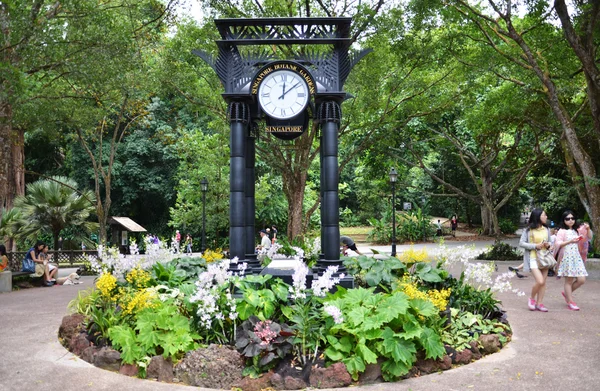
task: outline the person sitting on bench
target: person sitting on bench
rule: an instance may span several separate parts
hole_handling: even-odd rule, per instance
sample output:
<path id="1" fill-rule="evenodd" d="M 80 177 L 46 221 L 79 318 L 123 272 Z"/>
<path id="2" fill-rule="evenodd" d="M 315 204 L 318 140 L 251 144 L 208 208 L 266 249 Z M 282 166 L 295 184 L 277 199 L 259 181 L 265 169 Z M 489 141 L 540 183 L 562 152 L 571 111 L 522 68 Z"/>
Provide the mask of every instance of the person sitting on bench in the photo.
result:
<path id="1" fill-rule="evenodd" d="M 7 255 L 6 248 L 4 245 L 0 245 L 0 273 L 9 270 L 8 267 L 8 259 Z"/>
<path id="2" fill-rule="evenodd" d="M 49 273 L 49 269 L 47 266 L 47 261 L 43 260 L 39 256 L 43 249 L 45 245 L 43 242 L 39 241 L 33 247 L 28 250 L 25 257 L 23 261 L 22 271 L 27 272 L 33 274 L 38 277 L 44 276 L 44 286 L 51 286 L 54 284 L 51 280 Z"/>
<path id="3" fill-rule="evenodd" d="M 48 245 L 44 245 L 44 247 L 42 251 L 39 255 L 40 258 L 45 261 L 45 263 L 47 270 L 46 272 L 48 277 L 51 277 L 47 280 L 56 283 L 56 278 L 55 278 L 58 271 L 58 266 L 50 262 L 51 257 L 52 259 L 52 255 L 49 255 L 48 252 L 49 248 Z"/>

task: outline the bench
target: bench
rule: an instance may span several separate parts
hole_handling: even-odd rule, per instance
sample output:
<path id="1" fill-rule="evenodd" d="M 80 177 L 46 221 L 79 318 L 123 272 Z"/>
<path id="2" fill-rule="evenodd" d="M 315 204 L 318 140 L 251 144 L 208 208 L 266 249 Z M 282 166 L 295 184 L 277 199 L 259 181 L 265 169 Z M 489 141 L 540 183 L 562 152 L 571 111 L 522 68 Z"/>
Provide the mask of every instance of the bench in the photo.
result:
<path id="1" fill-rule="evenodd" d="M 0 292 L 12 292 L 12 280 L 16 277 L 25 276 L 29 276 L 34 273 L 19 271 L 14 272 L 8 271 L 0 273 Z"/>

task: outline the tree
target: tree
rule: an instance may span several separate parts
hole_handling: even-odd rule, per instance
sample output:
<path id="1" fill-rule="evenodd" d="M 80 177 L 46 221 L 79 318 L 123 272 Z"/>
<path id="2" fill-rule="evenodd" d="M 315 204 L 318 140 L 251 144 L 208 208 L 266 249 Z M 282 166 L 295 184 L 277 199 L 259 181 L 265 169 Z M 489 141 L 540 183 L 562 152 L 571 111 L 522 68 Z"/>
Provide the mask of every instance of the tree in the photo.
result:
<path id="1" fill-rule="evenodd" d="M 52 177 L 54 178 L 40 180 L 27 185 L 26 195 L 17 197 L 15 201 L 15 207 L 18 211 L 18 218 L 11 223 L 15 236 L 22 240 L 35 241 L 40 234 L 47 233 L 53 235 L 54 249 L 58 249 L 58 241 L 62 230 L 70 226 L 77 233 L 75 239 L 89 242 L 90 234 L 97 232 L 98 224 L 88 220 L 95 209 L 93 205 L 95 201 L 93 193 L 89 191 L 78 192 L 76 182 L 65 177 Z"/>
<path id="2" fill-rule="evenodd" d="M 596 31 L 594 27 L 600 18 L 598 1 L 588 5 L 576 1 L 580 16 L 581 26 L 579 36 L 573 27 L 564 2 L 558 0 L 555 5 L 571 50 L 565 50 L 565 42 L 559 38 L 558 31 L 547 20 L 554 10 L 545 1 L 535 1 L 528 4 L 528 13 L 523 19 L 515 15 L 512 1 L 496 2 L 488 0 L 489 10 L 493 10 L 495 17 L 464 0 L 448 1 L 468 23 L 476 28 L 480 36 L 471 38 L 494 51 L 505 67 L 497 66 L 497 75 L 527 89 L 531 89 L 530 80 L 521 80 L 516 72 L 509 72 L 513 66 L 520 68 L 523 76 L 537 78 L 537 93 L 544 97 L 562 131 L 561 136 L 564 140 L 565 154 L 572 158 L 573 164 L 568 164 L 572 180 L 579 189 L 578 193 L 581 201 L 589 215 L 594 228 L 600 227 L 600 188 L 594 154 L 589 152 L 590 145 L 600 146 L 600 133 L 596 127 L 593 136 L 577 130 L 577 123 L 587 106 L 594 125 L 598 124 L 598 69 L 592 54 L 597 52 Z M 580 77 L 579 72 L 573 65 L 579 66 L 584 72 L 585 80 Z M 600 246 L 600 236 L 594 238 L 594 246 Z M 591 145 L 583 140 L 590 138 L 595 141 Z M 581 91 L 585 91 L 586 98 L 582 99 Z"/>

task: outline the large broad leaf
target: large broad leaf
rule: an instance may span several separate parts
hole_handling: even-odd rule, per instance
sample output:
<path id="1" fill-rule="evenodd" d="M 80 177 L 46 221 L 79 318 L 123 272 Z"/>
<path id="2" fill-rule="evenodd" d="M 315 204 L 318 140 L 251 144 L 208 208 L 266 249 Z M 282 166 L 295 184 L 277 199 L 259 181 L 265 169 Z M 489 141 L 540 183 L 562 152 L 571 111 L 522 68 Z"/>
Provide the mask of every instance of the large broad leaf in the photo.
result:
<path id="1" fill-rule="evenodd" d="M 256 308 L 253 306 L 244 301 L 242 301 L 237 305 L 236 309 L 238 313 L 239 318 L 243 321 L 247 319 L 251 316 L 256 312 Z"/>
<path id="2" fill-rule="evenodd" d="M 364 300 L 373 295 L 373 288 L 368 289 L 360 288 L 348 290 L 346 296 L 344 297 L 344 301 L 349 307 L 353 307 L 358 306 L 362 304 Z"/>
<path id="3" fill-rule="evenodd" d="M 410 367 L 414 361 L 416 356 L 416 348 L 414 343 L 401 338 L 390 329 L 386 328 L 383 333 L 383 344 L 385 352 L 393 358 L 397 362 L 401 362 Z"/>
<path id="4" fill-rule="evenodd" d="M 400 334 L 403 339 L 409 340 L 414 338 L 418 338 L 421 336 L 423 329 L 420 324 L 420 323 L 415 320 L 413 321 L 406 321 L 402 326 L 405 332 Z"/>
<path id="5" fill-rule="evenodd" d="M 386 297 L 382 300 L 380 302 L 377 309 L 377 313 L 382 315 L 384 321 L 389 322 L 401 315 L 405 314 L 409 307 L 409 303 L 408 296 L 400 292 L 394 294 Z"/>
<path id="6" fill-rule="evenodd" d="M 160 342 L 160 335 L 159 331 L 151 330 L 146 332 L 138 334 L 138 340 L 141 345 L 144 349 L 149 349 L 153 347 L 158 346 Z"/>
<path id="7" fill-rule="evenodd" d="M 426 354 L 426 358 L 433 358 L 435 359 L 443 357 L 446 352 L 440 338 L 440 336 L 431 329 L 424 326 L 423 331 L 420 340 L 421 344 L 425 350 Z"/>
<path id="8" fill-rule="evenodd" d="M 341 352 L 331 346 L 326 349 L 325 349 L 324 353 L 326 357 L 333 361 L 341 361 L 345 357 L 344 353 Z"/>
<path id="9" fill-rule="evenodd" d="M 370 316 L 367 317 L 364 321 L 363 325 L 363 329 L 367 331 L 368 330 L 378 329 L 385 323 L 387 323 L 386 317 L 384 315 L 379 313 L 380 314 L 374 314 Z"/>
<path id="10" fill-rule="evenodd" d="M 365 345 L 359 343 L 356 348 L 358 354 L 362 357 L 364 362 L 369 364 L 373 364 L 377 362 L 377 355 L 370 349 Z"/>
<path id="11" fill-rule="evenodd" d="M 276 297 L 281 301 L 287 301 L 289 290 L 288 291 L 288 286 L 283 284 L 275 284 L 271 288 Z"/>
<path id="12" fill-rule="evenodd" d="M 256 307 L 260 306 L 261 302 L 261 298 L 257 291 L 251 289 L 244 292 L 243 299 L 248 303 L 255 307 Z"/>
<path id="13" fill-rule="evenodd" d="M 363 360 L 360 356 L 353 356 L 347 358 L 343 360 L 344 365 L 345 364 L 348 371 L 351 375 L 354 380 L 358 380 L 358 373 L 365 371 L 365 364 Z"/>
<path id="14" fill-rule="evenodd" d="M 262 319 L 259 315 L 259 318 L 261 318 L 261 320 L 266 320 L 270 319 L 273 314 L 274 313 L 276 308 L 273 302 L 271 301 L 265 301 L 263 305 L 263 311 L 261 311 L 264 317 Z"/>
<path id="15" fill-rule="evenodd" d="M 377 260 L 375 258 L 363 256 L 360 256 L 358 259 L 358 263 L 362 270 L 363 269 L 370 269 Z"/>
<path id="16" fill-rule="evenodd" d="M 431 302 L 421 299 L 410 299 L 410 306 L 415 310 L 417 314 L 427 317 L 435 315 L 439 312 L 437 308 Z"/>
<path id="17" fill-rule="evenodd" d="M 367 272 L 365 276 L 365 281 L 369 287 L 376 287 L 382 281 L 383 275 L 381 271 L 378 271 L 372 270 L 368 272 Z"/>
<path id="18" fill-rule="evenodd" d="M 348 314 L 348 319 L 351 323 L 352 325 L 357 326 L 361 325 L 364 322 L 372 315 L 370 311 L 366 308 L 362 307 L 358 307 L 351 310 Z"/>
<path id="19" fill-rule="evenodd" d="M 399 377 L 404 375 L 408 373 L 412 365 L 407 365 L 402 362 L 399 362 L 391 360 L 386 360 L 382 365 L 381 370 L 382 368 L 382 375 L 386 381 L 392 381 Z M 392 377 L 386 375 L 388 372 Z"/>

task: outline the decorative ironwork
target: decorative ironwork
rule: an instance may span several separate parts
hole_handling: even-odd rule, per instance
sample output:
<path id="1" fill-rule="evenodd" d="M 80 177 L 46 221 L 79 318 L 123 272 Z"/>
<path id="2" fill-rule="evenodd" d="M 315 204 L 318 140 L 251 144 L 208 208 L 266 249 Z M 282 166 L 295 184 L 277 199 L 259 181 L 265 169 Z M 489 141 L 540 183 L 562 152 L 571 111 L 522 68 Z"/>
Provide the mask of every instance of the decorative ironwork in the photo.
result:
<path id="1" fill-rule="evenodd" d="M 353 67 L 366 55 L 373 50 L 367 49 L 354 53 L 349 50 L 352 43 L 350 32 L 351 18 L 259 18 L 255 19 L 219 19 L 214 21 L 223 40 L 216 40 L 219 52 L 216 57 L 204 51 L 198 50 L 193 51 L 215 70 L 224 87 L 226 100 L 232 95 L 248 94 L 248 86 L 258 69 L 270 61 L 281 60 L 292 60 L 307 67 L 318 83 L 317 93 L 342 93 L 344 84 Z M 282 46 L 286 49 L 277 51 L 276 47 Z M 249 50 L 241 49 L 248 46 L 253 48 Z"/>
<path id="2" fill-rule="evenodd" d="M 228 112 L 227 116 L 229 122 L 240 122 L 245 124 L 249 122 L 250 118 L 250 110 L 248 104 L 241 102 L 230 102 L 228 108 Z"/>
<path id="3" fill-rule="evenodd" d="M 319 105 L 317 114 L 317 118 L 321 123 L 326 122 L 333 122 L 339 124 L 341 120 L 342 115 L 342 111 L 341 107 L 337 102 L 333 101 L 326 101 Z"/>

